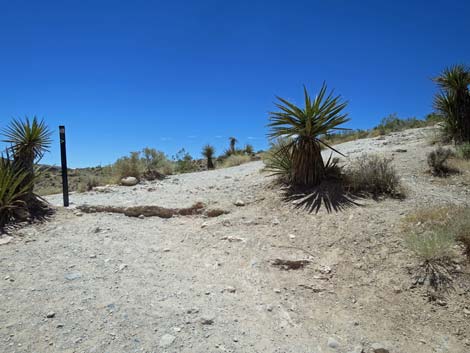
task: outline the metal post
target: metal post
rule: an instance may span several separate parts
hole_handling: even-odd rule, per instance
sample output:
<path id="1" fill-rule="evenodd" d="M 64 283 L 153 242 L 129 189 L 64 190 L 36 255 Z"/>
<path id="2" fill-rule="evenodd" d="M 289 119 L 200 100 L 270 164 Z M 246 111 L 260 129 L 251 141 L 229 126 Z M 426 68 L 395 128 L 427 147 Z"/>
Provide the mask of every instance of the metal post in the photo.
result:
<path id="1" fill-rule="evenodd" d="M 63 201 L 64 207 L 68 207 L 69 205 L 69 200 L 68 181 L 67 166 L 66 149 L 65 130 L 65 126 L 59 126 L 60 141 L 61 157 L 62 174 L 63 196 Z"/>

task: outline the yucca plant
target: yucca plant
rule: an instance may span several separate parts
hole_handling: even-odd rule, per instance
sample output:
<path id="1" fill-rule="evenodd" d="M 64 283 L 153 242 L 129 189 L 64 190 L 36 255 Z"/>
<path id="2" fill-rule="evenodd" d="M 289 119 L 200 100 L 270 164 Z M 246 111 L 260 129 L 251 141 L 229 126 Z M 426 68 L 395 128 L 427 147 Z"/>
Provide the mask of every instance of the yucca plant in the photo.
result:
<path id="1" fill-rule="evenodd" d="M 438 84 L 440 91 L 436 96 L 434 104 L 437 111 L 445 117 L 445 131 L 453 138 L 456 143 L 470 142 L 470 93 L 469 89 L 470 81 L 470 69 L 462 65 L 456 65 L 444 70 L 442 74 L 433 80 Z"/>
<path id="2" fill-rule="evenodd" d="M 51 144 L 50 131 L 43 120 L 39 120 L 35 116 L 31 121 L 27 116 L 24 120 L 18 119 L 13 119 L 9 126 L 2 131 L 4 137 L 3 141 L 10 145 L 8 149 L 11 153 L 13 158 L 15 171 L 21 171 L 27 174 L 22 183 L 22 186 L 26 184 L 29 188 L 27 198 L 33 198 L 34 176 L 34 166 L 44 155 L 48 150 Z"/>
<path id="3" fill-rule="evenodd" d="M 30 191 L 33 181 L 27 171 L 18 170 L 13 166 L 13 162 L 6 158 L 0 157 L 0 229 L 12 220 L 13 220 L 20 210 L 24 210 L 26 206 L 25 198 Z"/>
<path id="4" fill-rule="evenodd" d="M 235 154 L 236 152 L 236 147 L 235 149 L 236 144 L 238 141 L 235 137 L 231 137 L 229 138 L 230 146 L 229 150 L 231 154 Z"/>
<path id="5" fill-rule="evenodd" d="M 250 156 L 254 155 L 254 149 L 252 145 L 250 144 L 246 144 L 244 150 L 245 153 Z"/>
<path id="6" fill-rule="evenodd" d="M 319 185 L 325 177 L 325 165 L 321 153 L 321 146 L 323 145 L 341 154 L 319 137 L 336 130 L 349 130 L 337 127 L 348 121 L 347 113 L 342 113 L 348 102 L 341 102 L 341 96 L 333 96 L 333 92 L 327 93 L 327 87 L 324 82 L 318 94 L 312 101 L 304 85 L 304 93 L 305 107 L 301 108 L 283 98 L 277 97 L 280 102 L 275 105 L 280 111 L 270 113 L 270 122 L 268 126 L 272 129 L 269 135 L 270 139 L 287 138 L 293 139 L 284 148 L 290 151 L 292 164 L 291 181 L 295 185 L 312 186 Z"/>
<path id="7" fill-rule="evenodd" d="M 213 160 L 215 152 L 215 148 L 212 146 L 208 144 L 203 147 L 202 154 L 207 160 L 207 169 L 212 169 L 216 168 L 214 166 Z"/>
<path id="8" fill-rule="evenodd" d="M 278 177 L 281 182 L 288 183 L 291 179 L 292 165 L 290 141 L 286 139 L 278 139 L 272 143 L 270 150 L 266 154 L 264 160 L 265 166 L 265 170 L 270 173 L 270 175 Z"/>

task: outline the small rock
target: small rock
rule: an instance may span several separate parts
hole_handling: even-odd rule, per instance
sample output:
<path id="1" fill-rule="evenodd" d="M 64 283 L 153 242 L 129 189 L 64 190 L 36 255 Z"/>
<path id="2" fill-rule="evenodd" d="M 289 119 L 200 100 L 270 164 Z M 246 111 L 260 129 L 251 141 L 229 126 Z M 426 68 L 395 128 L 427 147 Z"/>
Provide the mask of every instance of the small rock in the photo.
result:
<path id="1" fill-rule="evenodd" d="M 56 314 L 55 312 L 49 312 L 46 314 L 46 318 L 54 318 Z"/>
<path id="2" fill-rule="evenodd" d="M 288 237 L 292 240 L 296 238 L 297 237 L 293 234 L 289 234 Z"/>
<path id="3" fill-rule="evenodd" d="M 466 315 L 470 315 L 470 310 L 466 309 L 463 309 L 464 314 Z"/>
<path id="4" fill-rule="evenodd" d="M 145 216 L 142 214 L 137 217 L 140 219 L 145 219 Z"/>
<path id="5" fill-rule="evenodd" d="M 165 252 L 169 252 L 172 250 L 170 248 L 166 248 L 162 251 Z"/>
<path id="6" fill-rule="evenodd" d="M 281 293 L 281 290 L 276 288 L 275 290 L 274 288 L 274 292 L 277 293 Z"/>
<path id="7" fill-rule="evenodd" d="M 207 227 L 207 223 L 205 222 L 204 221 L 201 225 L 201 228 L 206 228 Z"/>
<path id="8" fill-rule="evenodd" d="M 71 273 L 67 274 L 64 276 L 66 280 L 72 281 L 73 280 L 79 279 L 81 278 L 81 274 L 77 272 L 75 273 Z"/>
<path id="9" fill-rule="evenodd" d="M 119 270 L 121 271 L 125 269 L 128 265 L 126 264 L 122 264 L 120 265 L 119 266 Z"/>
<path id="10" fill-rule="evenodd" d="M 280 222 L 276 217 L 272 222 L 273 225 L 279 225 L 280 223 Z"/>
<path id="11" fill-rule="evenodd" d="M 372 351 L 374 353 L 390 353 L 390 352 L 386 346 L 384 344 L 380 343 L 374 343 L 371 345 Z"/>
<path id="12" fill-rule="evenodd" d="M 214 317 L 212 316 L 203 316 L 202 318 L 201 316 L 200 322 L 204 325 L 212 325 L 214 322 Z"/>
<path id="13" fill-rule="evenodd" d="M 175 336 L 168 334 L 166 334 L 162 336 L 159 343 L 159 346 L 163 348 L 166 348 L 172 345 L 176 338 Z"/>
<path id="14" fill-rule="evenodd" d="M 240 207 L 245 206 L 245 204 L 243 200 L 239 199 L 235 201 L 234 205 Z"/>
<path id="15" fill-rule="evenodd" d="M 266 310 L 269 312 L 272 312 L 273 310 L 273 306 L 269 304 L 266 306 Z"/>
<path id="16" fill-rule="evenodd" d="M 328 347 L 335 349 L 337 349 L 339 346 L 339 342 L 333 338 L 331 337 L 328 338 L 328 344 L 327 342 Z"/>
<path id="17" fill-rule="evenodd" d="M 0 237 L 0 245 L 5 245 L 9 243 L 10 243 L 13 238 L 10 236 L 3 236 L 5 237 Z"/>
<path id="18" fill-rule="evenodd" d="M 225 292 L 234 293 L 236 292 L 236 288 L 235 288 L 231 286 L 227 286 L 223 291 Z"/>
<path id="19" fill-rule="evenodd" d="M 94 259 L 98 257 L 94 254 L 92 254 L 88 257 L 92 259 Z"/>
<path id="20" fill-rule="evenodd" d="M 126 177 L 121 179 L 121 185 L 126 186 L 134 186 L 138 184 L 138 179 L 134 177 Z"/>
<path id="21" fill-rule="evenodd" d="M 84 216 L 83 215 L 83 213 L 79 212 L 75 213 L 75 216 L 80 217 Z"/>

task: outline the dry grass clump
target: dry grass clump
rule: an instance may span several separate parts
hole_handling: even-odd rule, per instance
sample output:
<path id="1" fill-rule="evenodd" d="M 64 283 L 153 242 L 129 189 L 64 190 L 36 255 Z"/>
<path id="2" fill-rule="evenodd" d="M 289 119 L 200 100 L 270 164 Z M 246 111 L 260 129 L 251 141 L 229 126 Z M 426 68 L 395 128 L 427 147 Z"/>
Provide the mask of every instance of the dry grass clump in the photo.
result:
<path id="1" fill-rule="evenodd" d="M 250 162 L 251 160 L 250 156 L 246 155 L 238 154 L 232 154 L 225 159 L 222 164 L 222 167 L 225 168 L 229 167 L 238 166 L 245 163 Z"/>
<path id="2" fill-rule="evenodd" d="M 353 161 L 344 174 L 345 188 L 349 191 L 356 194 L 365 194 L 377 197 L 381 195 L 385 195 L 393 197 L 404 197 L 404 191 L 401 186 L 400 179 L 395 169 L 391 164 L 391 160 L 386 158 L 375 155 L 369 155 L 365 154 Z"/>
<path id="3" fill-rule="evenodd" d="M 417 256 L 421 263 L 415 274 L 415 284 L 424 284 L 438 291 L 445 289 L 450 286 L 452 281 L 451 270 L 451 260 L 453 256 L 453 248 L 455 244 L 455 240 L 442 227 L 422 233 L 412 233 L 405 239 L 405 245 Z"/>
<path id="4" fill-rule="evenodd" d="M 458 255 L 455 250 L 457 245 L 462 245 L 464 254 L 470 261 L 470 207 L 450 206 L 425 209 L 420 209 L 404 218 L 404 229 L 409 234 L 405 240 L 405 244 L 417 257 L 421 262 L 415 277 L 417 283 L 421 284 L 426 283 L 436 290 L 442 289 L 450 285 L 451 279 L 452 259 L 455 259 Z"/>

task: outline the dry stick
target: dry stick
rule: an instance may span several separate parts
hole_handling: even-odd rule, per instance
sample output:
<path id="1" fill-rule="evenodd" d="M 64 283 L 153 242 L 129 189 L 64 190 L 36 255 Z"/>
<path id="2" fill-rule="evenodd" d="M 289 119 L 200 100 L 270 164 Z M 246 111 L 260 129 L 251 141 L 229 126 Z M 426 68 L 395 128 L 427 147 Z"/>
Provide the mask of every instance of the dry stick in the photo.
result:
<path id="1" fill-rule="evenodd" d="M 313 257 L 315 257 L 315 255 L 314 255 L 308 251 L 302 248 L 293 246 L 276 245 L 276 247 L 281 248 L 285 248 L 296 249 L 304 252 L 308 254 Z"/>

